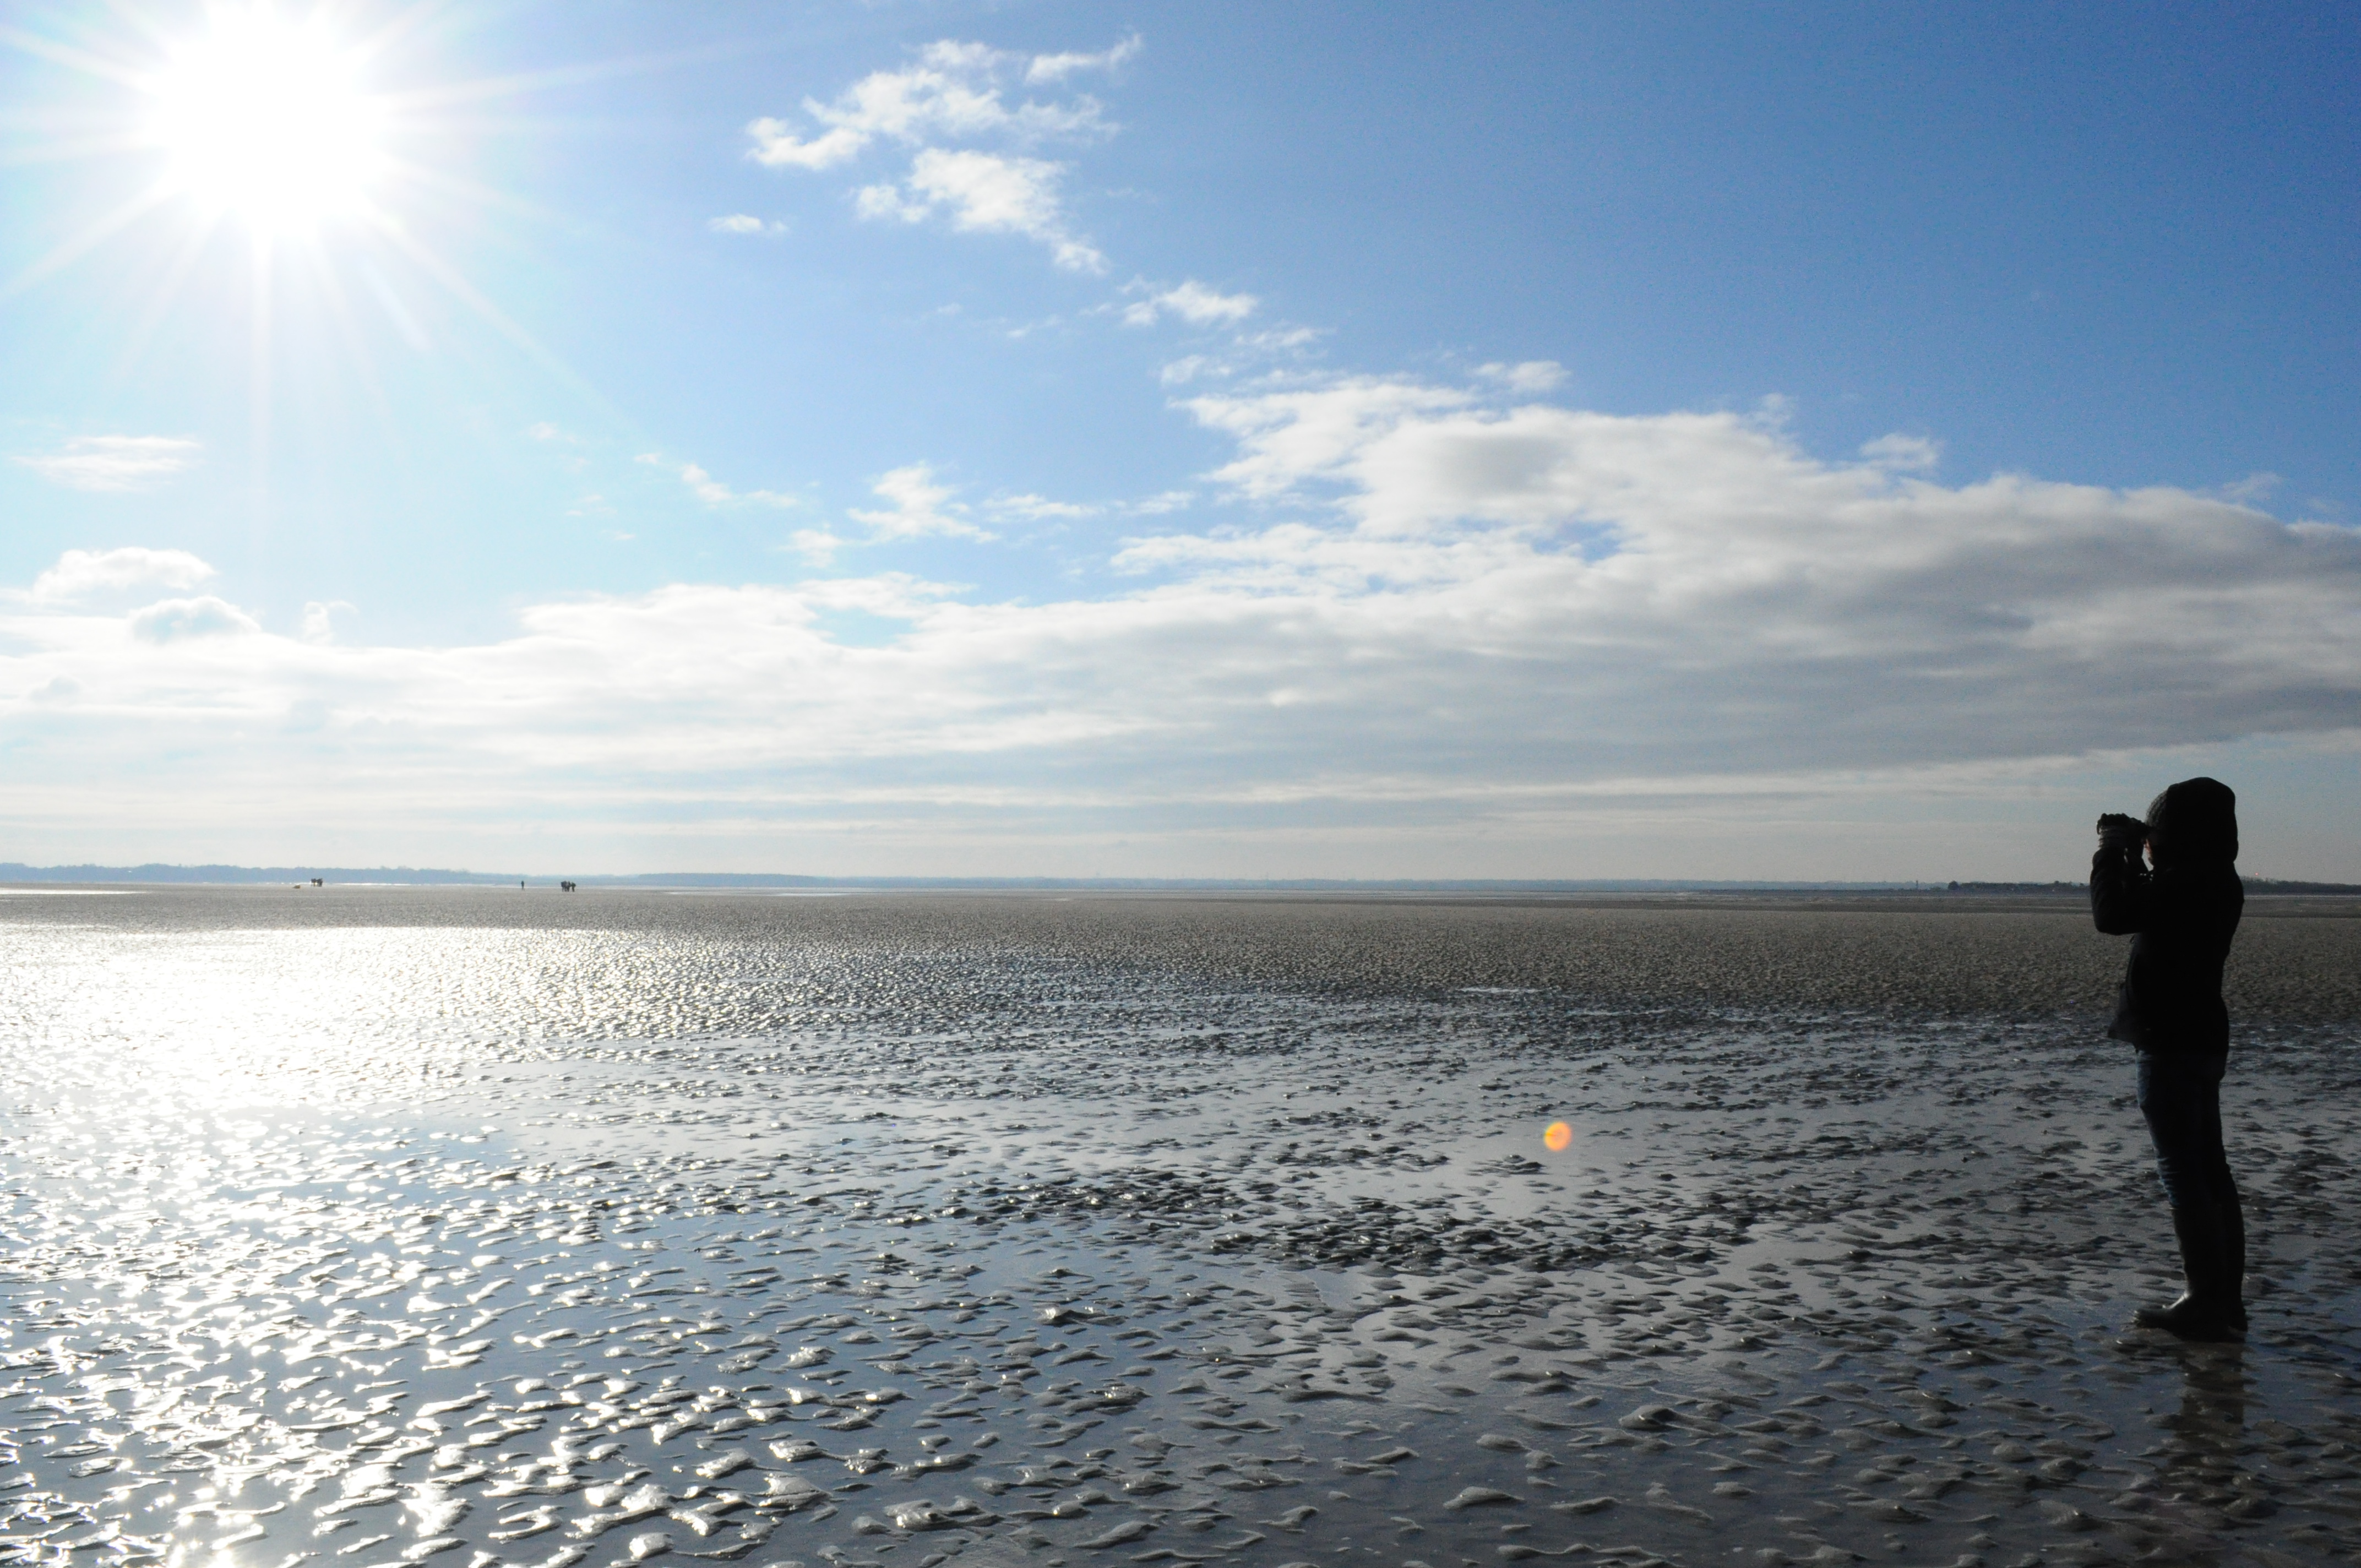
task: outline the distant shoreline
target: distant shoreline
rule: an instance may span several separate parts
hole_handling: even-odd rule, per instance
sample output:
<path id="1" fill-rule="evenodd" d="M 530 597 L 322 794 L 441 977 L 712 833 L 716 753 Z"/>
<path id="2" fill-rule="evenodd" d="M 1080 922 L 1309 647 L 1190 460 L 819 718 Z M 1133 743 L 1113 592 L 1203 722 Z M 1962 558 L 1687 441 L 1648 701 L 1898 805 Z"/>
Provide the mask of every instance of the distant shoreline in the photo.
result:
<path id="1" fill-rule="evenodd" d="M 1316 879 L 972 877 L 837 877 L 774 873 L 679 872 L 638 874 L 474 872 L 463 869 L 144 864 L 133 866 L 74 865 L 39 867 L 0 861 L 0 885 L 255 885 L 320 882 L 342 886 L 499 887 L 522 882 L 548 889 L 565 879 L 584 889 L 859 892 L 1280 893 L 1531 895 L 1809 895 L 2006 898 L 2081 898 L 2083 882 L 1872 882 L 1670 879 Z M 2361 884 L 2247 877 L 2245 885 L 2251 895 L 2361 896 Z"/>

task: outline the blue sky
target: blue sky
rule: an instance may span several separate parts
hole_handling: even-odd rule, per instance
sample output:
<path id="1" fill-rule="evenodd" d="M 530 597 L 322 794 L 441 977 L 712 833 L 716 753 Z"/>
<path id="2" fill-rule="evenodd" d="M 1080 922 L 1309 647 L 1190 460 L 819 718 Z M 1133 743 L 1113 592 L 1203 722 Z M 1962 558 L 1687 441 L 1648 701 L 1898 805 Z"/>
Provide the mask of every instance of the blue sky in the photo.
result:
<path id="1" fill-rule="evenodd" d="M 2352 779 L 2361 725 L 2361 340 L 2351 113 L 2361 21 L 2325 5 L 2130 14 L 2116 6 L 720 5 L 111 6 L 15 6 L 0 36 L 0 857 L 982 874 L 1933 877 L 2074 875 L 2093 815 L 2205 770 L 2242 789 L 2251 871 L 2361 878 Z"/>

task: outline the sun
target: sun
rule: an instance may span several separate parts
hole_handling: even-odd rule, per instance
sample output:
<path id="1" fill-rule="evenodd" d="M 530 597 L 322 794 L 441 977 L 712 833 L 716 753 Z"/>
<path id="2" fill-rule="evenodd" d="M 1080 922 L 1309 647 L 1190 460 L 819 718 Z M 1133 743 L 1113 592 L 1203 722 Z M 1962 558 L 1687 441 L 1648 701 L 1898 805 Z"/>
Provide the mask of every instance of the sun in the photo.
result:
<path id="1" fill-rule="evenodd" d="M 361 216 L 370 210 L 370 191 L 387 169 L 385 105 L 365 89 L 361 53 L 333 37 L 319 16 L 291 22 L 266 5 L 213 10 L 206 33 L 174 49 L 148 87 L 153 103 L 148 133 L 167 158 L 169 184 L 213 215 L 236 214 L 259 235 L 312 230 L 327 221 Z"/>

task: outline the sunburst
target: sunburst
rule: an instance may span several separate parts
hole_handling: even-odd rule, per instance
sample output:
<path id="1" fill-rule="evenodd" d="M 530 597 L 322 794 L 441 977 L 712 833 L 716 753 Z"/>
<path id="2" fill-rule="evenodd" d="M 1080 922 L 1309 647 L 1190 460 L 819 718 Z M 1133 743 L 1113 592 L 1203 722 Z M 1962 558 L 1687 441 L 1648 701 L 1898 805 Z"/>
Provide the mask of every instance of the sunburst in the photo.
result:
<path id="1" fill-rule="evenodd" d="M 499 106 L 550 84 L 639 66 L 570 67 L 487 81 L 419 82 L 421 50 L 450 7 L 426 2 L 384 8 L 379 26 L 363 27 L 364 5 L 330 0 L 211 0 L 179 31 L 158 27 L 119 5 L 113 34 L 41 35 L 0 22 L 0 41 L 115 88 L 112 126 L 93 136 L 94 112 L 82 108 L 58 119 L 82 132 L 20 152 L 10 161 L 139 159 L 153 171 L 3 284 L 0 298 L 34 287 L 104 247 L 128 245 L 147 251 L 148 297 L 126 300 L 116 374 L 127 377 L 167 317 L 181 308 L 225 240 L 238 239 L 251 287 L 203 295 L 200 309 L 246 314 L 252 344 L 247 372 L 260 484 L 278 361 L 337 355 L 383 412 L 365 317 L 375 300 L 410 346 L 423 350 L 422 292 L 449 296 L 576 393 L 603 407 L 606 400 L 502 311 L 432 238 L 520 204 L 475 180 L 452 158 L 471 136 L 501 125 Z"/>
<path id="2" fill-rule="evenodd" d="M 317 389 L 348 378 L 392 435 L 392 408 L 378 376 L 378 325 L 421 353 L 442 346 L 417 322 L 435 319 L 427 294 L 453 300 L 575 395 L 607 411 L 607 399 L 503 311 L 439 242 L 469 236 L 495 215 L 527 210 L 470 173 L 467 143 L 511 124 L 502 110 L 540 90 L 651 67 L 662 61 L 615 61 L 476 80 L 433 78 L 427 44 L 448 32 L 448 4 L 375 5 L 372 0 L 206 0 L 183 26 L 161 26 L 124 4 L 43 35 L 0 20 L 0 47 L 23 49 L 108 89 L 101 107 L 85 102 L 54 115 L 49 144 L 18 144 L 7 161 L 138 159 L 148 170 L 0 287 L 0 298 L 24 293 L 104 247 L 141 254 L 144 293 L 124 299 L 114 377 L 131 378 L 167 322 L 184 309 L 246 319 L 256 505 L 267 505 L 276 384 L 296 372 Z M 222 264 L 246 271 L 247 285 L 225 294 Z M 115 181 L 90 181 L 90 194 Z"/>
<path id="3" fill-rule="evenodd" d="M 297 20 L 259 5 L 215 11 L 203 33 L 171 47 L 165 64 L 142 84 L 153 105 L 144 134 L 164 155 L 166 192 L 192 202 L 209 217 L 233 214 L 259 235 L 310 232 L 326 222 L 371 216 L 373 195 L 391 166 L 385 144 L 390 115 L 388 101 L 368 90 L 366 49 L 335 38 L 321 12 Z"/>

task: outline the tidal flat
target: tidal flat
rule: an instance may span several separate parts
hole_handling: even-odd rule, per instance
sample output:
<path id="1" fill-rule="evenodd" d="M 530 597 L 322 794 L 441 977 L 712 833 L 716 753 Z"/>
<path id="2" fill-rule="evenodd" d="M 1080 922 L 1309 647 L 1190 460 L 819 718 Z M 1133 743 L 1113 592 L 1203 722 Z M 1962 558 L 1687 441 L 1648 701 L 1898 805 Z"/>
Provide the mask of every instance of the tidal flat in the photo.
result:
<path id="1" fill-rule="evenodd" d="M 2361 910 L 2332 901 L 2253 901 L 2232 959 L 2228 1140 L 2250 1218 L 2247 1343 L 2191 1348 L 2125 1329 L 2131 1306 L 2171 1294 L 2178 1272 L 2123 1047 L 2099 1033 L 2125 952 L 2072 900 L 1790 898 L 1531 900 L 1044 894 L 785 896 L 548 889 L 0 889 L 0 1561 L 188 1568 L 572 1568 L 703 1557 L 768 1568 L 1082 1568 L 1110 1563 L 1469 1568 L 1504 1563 L 2326 1563 L 2361 1555 Z"/>

